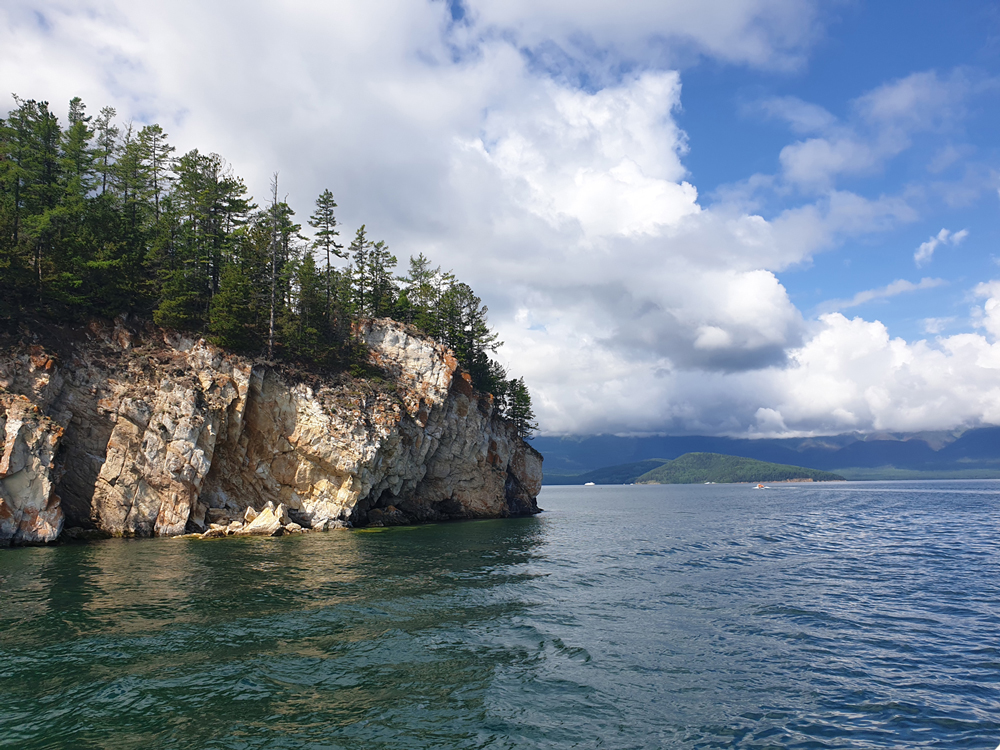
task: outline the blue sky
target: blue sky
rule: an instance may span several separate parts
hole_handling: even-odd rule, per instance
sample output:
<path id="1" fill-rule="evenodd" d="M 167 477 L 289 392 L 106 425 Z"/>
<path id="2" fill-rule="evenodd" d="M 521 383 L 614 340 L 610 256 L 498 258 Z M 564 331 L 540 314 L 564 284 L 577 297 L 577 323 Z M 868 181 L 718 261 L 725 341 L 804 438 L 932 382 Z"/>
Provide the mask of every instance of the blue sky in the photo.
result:
<path id="1" fill-rule="evenodd" d="M 780 152 L 796 134 L 786 123 L 761 111 L 758 103 L 777 97 L 794 97 L 819 106 L 842 121 L 852 118 L 852 101 L 883 84 L 924 70 L 965 77 L 976 90 L 962 105 L 963 113 L 937 131 L 918 135 L 908 149 L 873 171 L 838 181 L 837 187 L 870 196 L 904 194 L 930 182 L 954 182 L 968 196 L 955 197 L 956 206 L 931 198 L 915 202 L 920 215 L 885 231 L 849 240 L 780 276 L 791 298 L 803 312 L 817 312 L 829 299 L 851 299 L 860 287 L 885 286 L 900 278 L 918 282 L 929 276 L 948 283 L 887 299 L 877 299 L 851 308 L 853 314 L 875 317 L 890 325 L 894 334 L 910 339 L 926 335 L 921 321 L 928 317 L 952 318 L 943 331 L 959 330 L 968 312 L 968 283 L 995 275 L 998 236 L 996 218 L 1000 203 L 992 187 L 999 160 L 995 125 L 1000 117 L 1000 90 L 994 77 L 1000 63 L 1000 11 L 991 3 L 948 4 L 924 1 L 909 3 L 845 3 L 827 10 L 823 35 L 809 51 L 806 63 L 793 71 L 770 72 L 702 61 L 684 72 L 683 110 L 677 120 L 688 134 L 690 149 L 684 162 L 703 195 L 756 173 L 772 174 L 780 169 Z M 960 246 L 942 246 L 931 261 L 918 268 L 913 261 L 914 250 L 945 227 L 970 232 Z M 794 194 L 771 205 L 793 205 L 799 196 Z"/>
<path id="2" fill-rule="evenodd" d="M 1000 206 L 1000 159 L 996 133 L 1000 101 L 1000 12 L 987 2 L 759 0 L 634 0 L 627 5 L 591 0 L 377 0 L 369 2 L 123 2 L 119 0 L 12 0 L 0 7 L 0 75 L 7 90 L 62 106 L 77 94 L 95 110 L 110 103 L 123 121 L 160 122 L 180 153 L 192 148 L 221 153 L 258 196 L 276 169 L 301 218 L 324 187 L 334 190 L 346 235 L 363 222 L 401 258 L 421 251 L 471 284 L 483 298 L 504 342 L 501 360 L 531 386 L 542 430 L 549 433 L 693 433 L 749 436 L 961 429 L 1000 422 L 1000 271 L 996 214 Z"/>

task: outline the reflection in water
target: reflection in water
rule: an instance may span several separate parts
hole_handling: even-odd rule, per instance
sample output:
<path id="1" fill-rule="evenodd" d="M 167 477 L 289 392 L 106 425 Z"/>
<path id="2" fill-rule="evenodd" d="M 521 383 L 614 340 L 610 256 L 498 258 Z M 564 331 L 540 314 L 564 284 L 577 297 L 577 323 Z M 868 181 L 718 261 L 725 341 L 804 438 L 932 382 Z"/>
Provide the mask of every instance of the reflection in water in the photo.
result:
<path id="1" fill-rule="evenodd" d="M 185 746 L 288 747 L 321 740 L 333 742 L 337 726 L 344 742 L 356 735 L 390 748 L 396 735 L 440 737 L 447 717 L 468 722 L 483 714 L 485 696 L 497 661 L 511 658 L 481 633 L 525 608 L 513 595 L 491 593 L 516 584 L 541 537 L 536 518 L 266 539 L 110 541 L 45 549 L 12 550 L 0 559 L 5 604 L 0 619 L 0 688 L 9 704 L 0 716 L 0 736 L 23 747 L 102 747 Z M 413 725 L 426 706 L 426 727 Z M 371 722 L 381 727 L 373 738 Z"/>

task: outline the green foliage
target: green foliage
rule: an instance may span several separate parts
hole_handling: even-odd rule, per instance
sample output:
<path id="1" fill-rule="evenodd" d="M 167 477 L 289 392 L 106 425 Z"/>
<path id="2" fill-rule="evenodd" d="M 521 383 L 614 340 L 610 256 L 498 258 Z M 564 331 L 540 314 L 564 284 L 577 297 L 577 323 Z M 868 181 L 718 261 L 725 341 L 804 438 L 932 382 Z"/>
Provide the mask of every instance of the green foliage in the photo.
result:
<path id="1" fill-rule="evenodd" d="M 308 224 L 316 230 L 312 248 L 325 254 L 325 266 L 323 270 L 326 307 L 326 313 L 328 317 L 332 316 L 334 302 L 336 298 L 334 292 L 334 270 L 331 263 L 331 256 L 338 258 L 346 258 L 347 254 L 343 250 L 343 246 L 335 240 L 340 234 L 336 228 L 338 224 L 334 210 L 337 206 L 332 193 L 329 189 L 325 189 L 317 199 L 315 212 L 310 217 Z"/>
<path id="2" fill-rule="evenodd" d="M 491 391 L 493 386 L 489 354 L 495 352 L 501 344 L 496 335 L 489 327 L 487 317 L 488 309 L 468 285 L 460 282 L 453 282 L 441 296 L 437 304 L 439 338 L 454 351 L 459 363 L 471 374 L 474 387 L 484 391 Z"/>
<path id="3" fill-rule="evenodd" d="M 414 325 L 429 335 L 439 338 L 443 336 L 443 329 L 440 302 L 443 295 L 456 281 L 454 274 L 442 272 L 440 266 L 431 268 L 430 261 L 420 252 L 416 257 L 410 256 L 408 275 L 397 279 L 403 284 L 397 303 L 398 316 L 400 320 Z"/>
<path id="4" fill-rule="evenodd" d="M 788 465 L 770 463 L 747 458 L 710 453 L 689 453 L 667 462 L 637 477 L 634 481 L 641 483 L 668 484 L 702 483 L 706 482 L 727 483 L 747 482 L 752 483 L 785 481 L 796 479 L 812 479 L 818 481 L 844 480 L 841 476 L 828 472 Z"/>
<path id="5" fill-rule="evenodd" d="M 353 311 L 358 317 L 369 318 L 386 317 L 391 315 L 395 309 L 398 290 L 391 272 L 397 262 L 396 257 L 390 253 L 384 241 L 372 242 L 367 237 L 365 224 L 359 228 L 349 248 L 352 261 L 351 269 L 353 289 Z"/>
<path id="6" fill-rule="evenodd" d="M 588 482 L 599 484 L 660 483 L 702 483 L 706 482 L 725 483 L 740 482 L 759 483 L 811 478 L 817 481 L 830 481 L 844 479 L 839 475 L 801 467 L 769 463 L 752 459 L 711 453 L 688 453 L 674 460 L 658 458 L 600 468 L 583 474 L 568 476 L 546 476 L 546 484 L 584 484 Z"/>
<path id="7" fill-rule="evenodd" d="M 397 259 L 384 241 L 371 239 L 362 224 L 346 253 L 338 241 L 337 203 L 329 189 L 319 194 L 308 223 L 316 231 L 311 242 L 301 236 L 294 210 L 279 198 L 276 174 L 267 207 L 257 208 L 243 183 L 220 156 L 193 150 L 178 157 L 159 124 L 117 126 L 115 109 L 105 106 L 95 118 L 78 97 L 69 102 L 67 126 L 63 129 L 47 102 L 14 97 L 15 107 L 0 123 L 0 324 L 31 314 L 66 320 L 131 313 L 152 318 L 158 325 L 205 334 L 219 345 L 242 352 L 348 369 L 370 379 L 376 377 L 352 332 L 359 319 L 389 317 L 408 323 L 450 347 L 477 389 L 493 394 L 496 413 L 512 421 L 525 439 L 537 428 L 524 379 L 513 379 L 493 357 L 501 343 L 488 324 L 487 308 L 471 288 L 420 254 L 410 258 L 407 276 L 394 277 Z M 334 260 L 350 261 L 337 268 Z"/>
<path id="8" fill-rule="evenodd" d="M 298 360 L 316 362 L 328 361 L 333 353 L 334 338 L 329 335 L 324 275 L 319 272 L 312 254 L 307 252 L 291 265 L 291 275 L 293 295 L 288 311 L 283 321 L 283 340 L 287 355 Z"/>
<path id="9" fill-rule="evenodd" d="M 254 295 L 253 280 L 239 264 L 231 263 L 226 265 L 221 274 L 219 291 L 211 301 L 209 330 L 211 335 L 210 339 L 214 344 L 242 352 L 250 352 L 259 351 L 262 343 L 260 334 L 252 316 L 247 315 L 248 302 Z"/>
<path id="10" fill-rule="evenodd" d="M 532 408 L 530 394 L 522 377 L 516 380 L 508 381 L 510 403 L 507 413 L 508 418 L 512 421 L 517 429 L 518 435 L 523 439 L 529 439 L 538 428 Z"/>

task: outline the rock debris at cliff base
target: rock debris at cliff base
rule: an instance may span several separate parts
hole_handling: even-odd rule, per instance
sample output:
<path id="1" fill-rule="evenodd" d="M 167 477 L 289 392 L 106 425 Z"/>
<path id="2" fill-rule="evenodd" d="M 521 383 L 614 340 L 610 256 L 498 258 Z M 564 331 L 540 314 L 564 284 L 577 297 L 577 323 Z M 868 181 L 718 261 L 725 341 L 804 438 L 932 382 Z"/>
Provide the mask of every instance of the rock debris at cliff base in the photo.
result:
<path id="1" fill-rule="evenodd" d="M 73 536 L 100 531 L 115 536 L 248 533 L 256 516 L 277 514 L 281 530 L 320 529 L 351 525 L 379 525 L 533 514 L 541 484 L 543 457 L 518 437 L 513 426 L 494 412 L 492 396 L 476 392 L 448 349 L 391 320 L 362 323 L 358 333 L 385 382 L 378 384 L 345 376 L 300 378 L 290 371 L 225 352 L 202 340 L 156 329 L 94 323 L 81 330 L 28 334 L 4 343 L 0 360 L 0 545 L 54 542 L 66 528 Z"/>

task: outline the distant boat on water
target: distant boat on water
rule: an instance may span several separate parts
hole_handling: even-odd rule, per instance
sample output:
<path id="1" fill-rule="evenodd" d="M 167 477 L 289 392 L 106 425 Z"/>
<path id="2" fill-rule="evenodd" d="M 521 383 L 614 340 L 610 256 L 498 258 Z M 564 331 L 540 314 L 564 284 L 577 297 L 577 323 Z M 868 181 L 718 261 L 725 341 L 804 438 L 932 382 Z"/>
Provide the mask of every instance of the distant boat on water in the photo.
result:
<path id="1" fill-rule="evenodd" d="M 595 483 L 593 482 L 587 482 L 583 485 L 586 486 L 595 486 Z"/>

